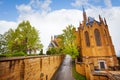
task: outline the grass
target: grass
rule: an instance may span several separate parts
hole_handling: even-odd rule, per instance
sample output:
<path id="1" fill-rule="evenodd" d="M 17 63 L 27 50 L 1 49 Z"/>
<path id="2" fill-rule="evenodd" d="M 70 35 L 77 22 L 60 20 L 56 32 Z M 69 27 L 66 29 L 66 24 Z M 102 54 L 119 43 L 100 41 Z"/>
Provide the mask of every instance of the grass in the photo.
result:
<path id="1" fill-rule="evenodd" d="M 77 72 L 76 73 L 75 65 L 74 63 L 72 70 L 73 78 L 74 76 L 75 80 L 86 80 L 86 77 L 82 75 Z"/>

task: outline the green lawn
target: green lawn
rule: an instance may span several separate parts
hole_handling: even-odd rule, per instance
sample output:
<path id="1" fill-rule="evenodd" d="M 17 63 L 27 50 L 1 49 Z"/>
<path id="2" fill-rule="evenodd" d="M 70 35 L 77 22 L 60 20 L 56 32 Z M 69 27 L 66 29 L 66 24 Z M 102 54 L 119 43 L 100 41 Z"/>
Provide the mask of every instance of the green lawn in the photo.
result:
<path id="1" fill-rule="evenodd" d="M 87 80 L 85 76 L 82 75 L 77 72 L 76 73 L 75 65 L 74 63 L 72 70 L 73 78 L 74 76 L 75 80 Z"/>

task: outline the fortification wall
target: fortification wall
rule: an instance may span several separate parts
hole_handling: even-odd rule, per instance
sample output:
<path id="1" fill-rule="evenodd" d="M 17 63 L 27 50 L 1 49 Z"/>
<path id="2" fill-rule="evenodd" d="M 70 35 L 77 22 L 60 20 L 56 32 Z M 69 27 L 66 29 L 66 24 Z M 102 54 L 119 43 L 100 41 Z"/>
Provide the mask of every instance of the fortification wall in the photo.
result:
<path id="1" fill-rule="evenodd" d="M 53 56 L 38 56 L 24 57 L 20 57 L 4 58 L 0 58 L 0 80 L 50 80 L 54 73 L 58 68 L 64 58 L 64 56 L 62 55 L 55 55 Z"/>

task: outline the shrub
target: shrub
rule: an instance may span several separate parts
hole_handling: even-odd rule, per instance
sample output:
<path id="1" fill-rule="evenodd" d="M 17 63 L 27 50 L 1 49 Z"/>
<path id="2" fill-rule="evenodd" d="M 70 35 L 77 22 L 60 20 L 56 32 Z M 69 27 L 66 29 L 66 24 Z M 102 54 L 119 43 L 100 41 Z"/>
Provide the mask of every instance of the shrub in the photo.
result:
<path id="1" fill-rule="evenodd" d="M 37 56 L 39 54 L 27 54 L 27 56 Z"/>
<path id="2" fill-rule="evenodd" d="M 27 56 L 24 52 L 20 51 L 22 52 L 17 52 L 11 55 L 14 56 Z"/>
<path id="3" fill-rule="evenodd" d="M 43 50 L 42 48 L 39 54 L 40 55 L 45 55 L 43 54 Z"/>
<path id="4" fill-rule="evenodd" d="M 5 54 L 0 54 L 0 57 L 11 57 L 13 55 L 10 53 L 3 53 Z"/>
<path id="5" fill-rule="evenodd" d="M 46 53 L 47 55 L 51 55 L 51 51 L 49 49 Z"/>

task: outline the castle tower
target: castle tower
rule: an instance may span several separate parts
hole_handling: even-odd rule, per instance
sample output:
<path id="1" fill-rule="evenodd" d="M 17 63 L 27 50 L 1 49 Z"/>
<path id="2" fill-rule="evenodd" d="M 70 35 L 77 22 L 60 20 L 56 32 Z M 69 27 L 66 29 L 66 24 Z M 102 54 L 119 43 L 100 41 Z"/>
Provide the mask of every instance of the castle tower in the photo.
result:
<path id="1" fill-rule="evenodd" d="M 90 17 L 87 18 L 86 13 L 83 7 L 83 21 L 84 22 L 80 23 L 78 30 L 78 35 L 76 35 L 80 38 L 78 39 L 80 43 L 78 45 L 80 50 L 80 54 L 83 62 L 87 63 L 91 63 L 93 64 L 95 69 L 103 70 L 110 69 L 114 68 L 114 66 L 118 66 L 117 58 L 115 52 L 114 47 L 112 42 L 111 37 L 109 33 L 108 27 L 105 17 L 104 20 L 102 19 L 100 15 L 99 16 L 99 21 L 96 21 L 94 18 Z"/>

